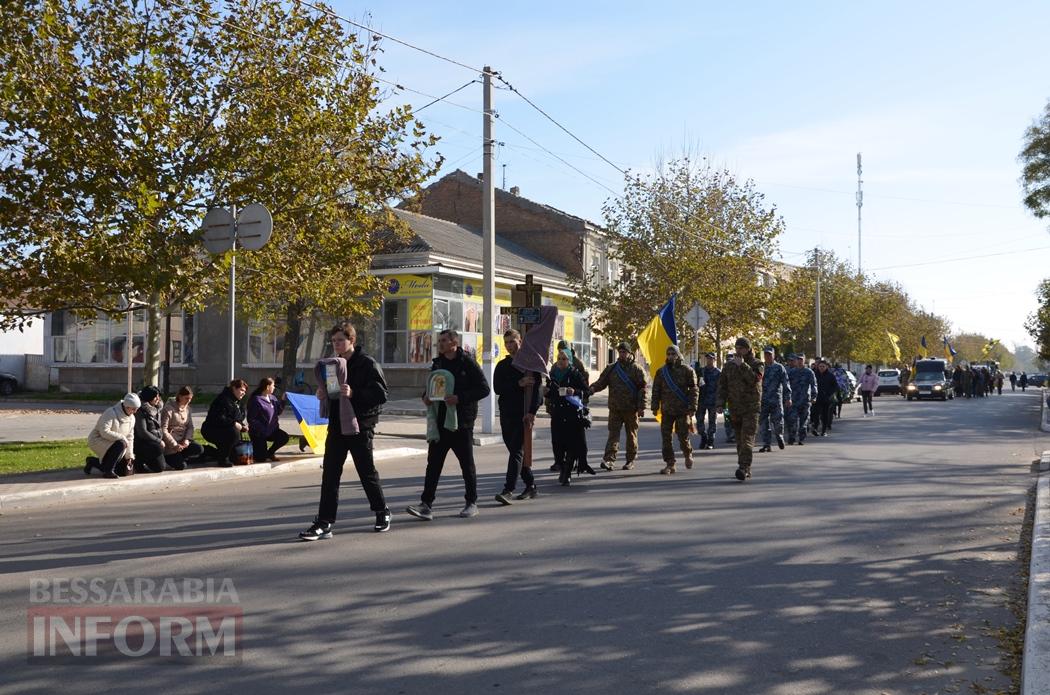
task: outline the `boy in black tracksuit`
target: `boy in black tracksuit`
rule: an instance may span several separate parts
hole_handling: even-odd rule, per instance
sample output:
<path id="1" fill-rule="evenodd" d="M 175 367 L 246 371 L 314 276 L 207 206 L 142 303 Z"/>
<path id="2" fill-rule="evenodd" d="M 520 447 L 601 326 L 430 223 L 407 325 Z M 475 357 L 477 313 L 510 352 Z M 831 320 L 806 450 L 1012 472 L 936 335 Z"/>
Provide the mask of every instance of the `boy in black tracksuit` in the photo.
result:
<path id="1" fill-rule="evenodd" d="M 516 498 L 520 500 L 535 498 L 537 493 L 532 468 L 523 468 L 526 417 L 533 422 L 539 407 L 541 388 L 534 375 L 528 375 L 513 366 L 513 359 L 521 344 L 521 334 L 515 330 L 509 330 L 503 336 L 508 355 L 495 366 L 493 377 L 493 389 L 498 397 L 500 422 L 503 440 L 509 452 L 506 479 L 503 491 L 495 499 L 502 504 L 509 505 L 520 474 L 526 490 Z M 527 378 L 532 380 L 532 397 L 526 414 L 525 399 Z"/>
<path id="2" fill-rule="evenodd" d="M 473 430 L 478 411 L 478 402 L 489 395 L 490 387 L 480 367 L 474 359 L 464 353 L 459 344 L 459 333 L 450 329 L 441 332 L 438 340 L 439 356 L 433 360 L 432 371 L 442 369 L 449 371 L 455 379 L 453 393 L 438 405 L 437 418 L 439 424 L 440 440 L 429 443 L 424 491 L 421 496 L 421 505 L 408 507 L 406 511 L 412 515 L 425 520 L 433 520 L 431 509 L 446 457 L 450 450 L 455 454 L 459 462 L 464 480 L 466 505 L 459 515 L 464 518 L 477 516 L 477 476 L 473 453 Z M 456 407 L 459 428 L 453 432 L 442 427 L 449 405 Z M 424 403 L 429 406 L 430 402 L 424 392 Z"/>

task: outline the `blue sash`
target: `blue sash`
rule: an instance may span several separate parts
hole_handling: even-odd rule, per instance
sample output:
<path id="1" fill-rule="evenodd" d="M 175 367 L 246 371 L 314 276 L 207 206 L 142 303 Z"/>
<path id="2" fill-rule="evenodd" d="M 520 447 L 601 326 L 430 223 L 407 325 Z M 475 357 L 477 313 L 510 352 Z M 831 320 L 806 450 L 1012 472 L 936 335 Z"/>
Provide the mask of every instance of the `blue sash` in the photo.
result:
<path id="1" fill-rule="evenodd" d="M 681 401 L 687 405 L 689 404 L 689 400 L 687 397 L 672 379 L 669 371 L 665 365 L 658 370 L 663 376 L 665 383 L 668 387 Z"/>
<path id="2" fill-rule="evenodd" d="M 638 390 L 624 370 L 621 364 L 617 361 L 614 365 L 614 370 L 620 378 L 629 389 L 632 395 L 635 399 L 638 395 Z"/>

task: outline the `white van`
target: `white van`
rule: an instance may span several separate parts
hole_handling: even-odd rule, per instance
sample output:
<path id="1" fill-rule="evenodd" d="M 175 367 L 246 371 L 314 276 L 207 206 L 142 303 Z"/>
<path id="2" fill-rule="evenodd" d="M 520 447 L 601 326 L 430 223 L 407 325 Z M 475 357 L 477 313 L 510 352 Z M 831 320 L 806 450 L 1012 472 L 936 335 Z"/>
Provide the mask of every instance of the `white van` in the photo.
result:
<path id="1" fill-rule="evenodd" d="M 901 392 L 900 381 L 901 373 L 899 369 L 894 368 L 884 369 L 877 370 L 878 380 L 878 385 L 874 395 L 878 396 L 884 393 L 890 393 L 899 395 Z"/>

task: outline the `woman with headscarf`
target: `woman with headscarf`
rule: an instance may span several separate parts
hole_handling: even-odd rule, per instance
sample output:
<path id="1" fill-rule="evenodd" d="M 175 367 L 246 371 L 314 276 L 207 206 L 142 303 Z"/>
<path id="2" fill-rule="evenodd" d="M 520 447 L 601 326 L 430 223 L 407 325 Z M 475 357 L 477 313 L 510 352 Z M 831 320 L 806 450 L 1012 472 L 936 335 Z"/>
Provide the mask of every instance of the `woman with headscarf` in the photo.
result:
<path id="1" fill-rule="evenodd" d="M 579 473 L 596 474 L 586 462 L 587 447 L 583 407 L 581 399 L 587 388 L 585 378 L 572 364 L 568 350 L 558 350 L 557 361 L 549 373 L 547 397 L 551 410 L 552 449 L 559 472 L 559 482 L 564 486 L 568 486 L 573 468 Z"/>

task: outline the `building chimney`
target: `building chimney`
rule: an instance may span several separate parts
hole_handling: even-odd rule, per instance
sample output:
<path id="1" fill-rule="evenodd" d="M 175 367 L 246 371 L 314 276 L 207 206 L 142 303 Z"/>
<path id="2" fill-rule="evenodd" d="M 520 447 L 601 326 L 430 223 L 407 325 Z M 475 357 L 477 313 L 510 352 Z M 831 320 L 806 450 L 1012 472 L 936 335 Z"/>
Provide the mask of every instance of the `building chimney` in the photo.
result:
<path id="1" fill-rule="evenodd" d="M 516 186 L 512 186 L 509 191 L 512 195 L 516 196 L 520 196 L 520 187 Z"/>

